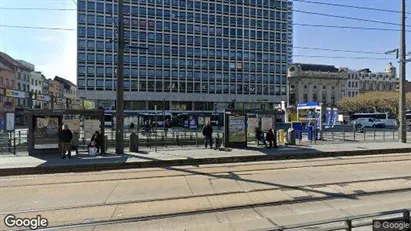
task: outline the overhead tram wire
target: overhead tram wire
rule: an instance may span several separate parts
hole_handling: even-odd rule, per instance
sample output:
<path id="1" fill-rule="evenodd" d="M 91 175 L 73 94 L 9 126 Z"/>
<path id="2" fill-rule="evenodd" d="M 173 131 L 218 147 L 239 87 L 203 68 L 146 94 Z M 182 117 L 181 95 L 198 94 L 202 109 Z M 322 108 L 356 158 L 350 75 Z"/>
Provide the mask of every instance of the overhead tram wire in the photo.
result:
<path id="1" fill-rule="evenodd" d="M 353 17 L 336 15 L 332 14 L 321 13 L 317 12 L 313 12 L 300 10 L 292 9 L 293 12 L 308 14 L 322 16 L 326 17 L 330 17 L 344 19 L 358 21 L 376 23 L 389 25 L 400 26 L 400 24 L 398 23 L 394 23 L 382 21 L 376 20 L 366 19 Z M 408 27 L 410 26 L 409 24 Z"/>
<path id="2" fill-rule="evenodd" d="M 77 30 L 72 28 L 68 28 L 50 27 L 42 27 L 28 26 L 24 26 L 10 25 L 6 25 L 0 24 L 0 27 L 12 28 L 29 29 L 47 30 L 66 31 L 75 31 Z"/>
<path id="3" fill-rule="evenodd" d="M 315 1 L 309 0 L 291 0 L 294 2 L 306 3 L 311 4 L 325 5 L 329 6 L 340 7 L 356 9 L 365 10 L 376 11 L 392 13 L 401 13 L 401 11 L 394 10 L 390 10 L 379 8 L 370 7 L 358 6 L 349 5 L 333 3 L 328 3 Z M 411 12 L 406 12 L 406 14 L 411 14 Z"/>
<path id="4" fill-rule="evenodd" d="M 328 48 L 312 47 L 311 47 L 293 46 L 293 49 L 311 50 L 326 51 L 338 52 L 349 53 L 353 53 L 370 54 L 386 55 L 396 55 L 394 54 L 387 54 L 383 52 L 364 51 L 354 50 L 350 50 L 332 49 Z"/>
<path id="5" fill-rule="evenodd" d="M 0 7 L 0 10 L 22 10 L 40 11 L 76 11 L 76 9 L 72 8 L 37 8 L 15 7 Z"/>
<path id="6" fill-rule="evenodd" d="M 328 25 L 320 24 L 308 24 L 302 23 L 304 24 L 298 23 L 293 23 L 293 26 L 311 27 L 330 28 L 343 29 L 362 30 L 381 31 L 393 31 L 397 32 L 401 30 L 400 29 L 386 28 L 367 27 L 363 27 L 345 26 Z M 409 32 L 411 31 L 406 31 Z"/>
<path id="7" fill-rule="evenodd" d="M 384 58 L 366 57 L 357 57 L 339 56 L 322 56 L 312 55 L 314 56 L 308 55 L 294 55 L 293 53 L 292 57 L 297 57 L 314 58 L 321 58 L 338 59 L 344 59 L 361 60 L 393 60 L 389 58 Z"/>

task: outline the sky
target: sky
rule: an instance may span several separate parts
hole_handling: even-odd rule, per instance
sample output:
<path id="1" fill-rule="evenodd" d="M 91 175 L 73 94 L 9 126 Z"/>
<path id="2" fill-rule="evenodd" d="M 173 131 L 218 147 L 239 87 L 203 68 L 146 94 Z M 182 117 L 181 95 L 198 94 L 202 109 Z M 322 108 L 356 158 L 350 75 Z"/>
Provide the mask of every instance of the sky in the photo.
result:
<path id="1" fill-rule="evenodd" d="M 16 59 L 22 59 L 35 65 L 37 71 L 43 72 L 49 79 L 57 75 L 76 83 L 76 31 L 37 30 L 33 29 L 9 28 L 1 25 L 14 26 L 54 27 L 61 28 L 76 29 L 76 11 L 44 11 L 22 10 L 7 10 L 2 8 L 50 8 L 75 9 L 76 5 L 73 0 L 0 0 L 0 45 L 0 50 L 7 53 Z M 400 31 L 376 31 L 310 27 L 294 26 L 294 46 L 325 49 L 362 51 L 382 53 L 399 47 Z M 294 57 L 294 62 L 324 64 L 357 69 L 369 68 L 374 72 L 382 72 L 390 61 L 398 67 L 395 56 L 381 54 L 366 54 L 355 52 L 351 53 L 294 48 L 294 54 L 305 56 L 329 56 L 346 58 L 302 57 Z M 346 8 L 316 4 L 310 4 L 299 1 L 294 3 L 294 10 L 330 14 L 341 16 L 383 21 L 393 23 L 400 23 L 400 13 L 394 13 Z M 368 27 L 399 29 L 399 26 L 334 18 L 294 12 L 294 23 L 305 24 L 317 24 L 343 26 Z M 400 10 L 400 0 L 312 0 L 319 2 L 371 7 L 389 10 Z M 411 33 L 407 32 L 406 44 L 411 51 Z M 407 79 L 411 80 L 411 63 L 407 63 Z M 355 59 L 355 57 L 372 58 L 383 58 L 388 60 Z M 411 12 L 411 0 L 407 0 L 408 12 Z M 410 13 L 407 22 L 411 31 L 411 15 Z"/>

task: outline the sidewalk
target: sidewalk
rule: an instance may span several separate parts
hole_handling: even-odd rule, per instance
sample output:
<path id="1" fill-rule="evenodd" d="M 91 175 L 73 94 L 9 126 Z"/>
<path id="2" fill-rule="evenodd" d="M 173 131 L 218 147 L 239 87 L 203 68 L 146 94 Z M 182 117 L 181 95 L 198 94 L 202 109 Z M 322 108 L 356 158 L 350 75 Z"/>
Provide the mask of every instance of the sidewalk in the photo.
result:
<path id="1" fill-rule="evenodd" d="M 25 156 L 0 156 L 0 176 L 11 175 L 52 173 L 63 172 L 78 172 L 135 168 L 173 166 L 182 165 L 197 165 L 219 163 L 228 163 L 252 161 L 316 158 L 342 156 L 368 155 L 402 153 L 411 153 L 411 144 L 404 144 L 397 142 L 388 142 L 378 143 L 375 142 L 371 143 L 356 143 L 313 145 L 286 147 L 282 146 L 277 149 L 266 149 L 262 147 L 252 147 L 245 149 L 218 150 L 199 148 L 172 150 L 162 150 L 143 153 L 133 153 L 127 152 L 123 155 L 118 155 L 114 154 L 114 150 L 108 150 L 108 154 L 102 156 L 90 157 L 86 155 L 73 156 L 71 159 L 61 159 L 59 155 Z"/>

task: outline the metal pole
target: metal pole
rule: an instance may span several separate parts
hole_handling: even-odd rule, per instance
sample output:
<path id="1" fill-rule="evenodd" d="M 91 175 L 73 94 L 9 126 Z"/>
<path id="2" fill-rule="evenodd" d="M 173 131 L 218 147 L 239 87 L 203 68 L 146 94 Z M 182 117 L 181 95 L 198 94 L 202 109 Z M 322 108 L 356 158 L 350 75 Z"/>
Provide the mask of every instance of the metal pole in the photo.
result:
<path id="1" fill-rule="evenodd" d="M 399 79 L 400 87 L 400 94 L 399 117 L 400 124 L 399 129 L 399 139 L 401 143 L 405 143 L 407 142 L 406 131 L 406 102 L 405 85 L 406 77 L 405 79 L 406 71 L 406 66 L 405 68 L 406 59 L 405 55 L 406 51 L 405 37 L 406 37 L 405 31 L 406 23 L 406 16 L 405 12 L 406 12 L 405 0 L 402 0 L 401 24 L 400 53 Z"/>
<path id="2" fill-rule="evenodd" d="M 118 57 L 117 70 L 117 84 L 116 115 L 116 154 L 124 154 L 124 141 L 123 137 L 124 133 L 124 81 L 123 72 L 124 38 L 124 33 L 123 10 L 123 0 L 119 0 L 118 3 L 118 49 L 117 53 Z"/>

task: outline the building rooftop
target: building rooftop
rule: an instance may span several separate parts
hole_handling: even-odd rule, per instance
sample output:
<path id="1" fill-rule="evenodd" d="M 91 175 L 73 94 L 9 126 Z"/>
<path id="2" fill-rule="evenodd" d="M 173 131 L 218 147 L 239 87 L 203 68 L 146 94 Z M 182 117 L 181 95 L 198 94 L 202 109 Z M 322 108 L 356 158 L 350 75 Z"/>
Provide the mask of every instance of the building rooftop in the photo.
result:
<path id="1" fill-rule="evenodd" d="M 302 71 L 308 71 L 325 72 L 340 72 L 340 69 L 336 68 L 335 66 L 329 65 L 311 64 L 295 63 L 293 64 L 298 65 L 300 66 Z"/>

